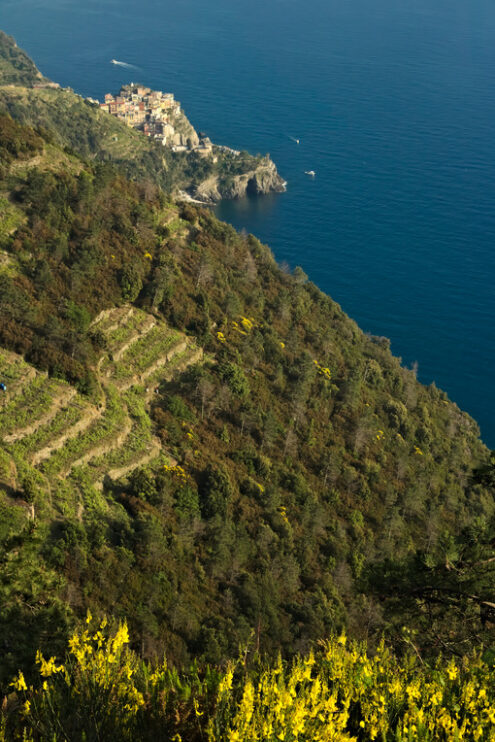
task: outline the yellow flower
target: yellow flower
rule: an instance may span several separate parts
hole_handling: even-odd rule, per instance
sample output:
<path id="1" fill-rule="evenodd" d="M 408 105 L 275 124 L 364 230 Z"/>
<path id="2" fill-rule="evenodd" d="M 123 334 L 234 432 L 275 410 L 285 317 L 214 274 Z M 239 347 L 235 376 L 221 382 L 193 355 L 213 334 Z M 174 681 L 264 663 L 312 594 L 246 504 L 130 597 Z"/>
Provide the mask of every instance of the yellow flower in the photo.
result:
<path id="1" fill-rule="evenodd" d="M 253 328 L 254 324 L 254 320 L 245 317 L 241 317 L 241 323 L 245 329 L 249 331 Z"/>
<path id="2" fill-rule="evenodd" d="M 118 629 L 112 641 L 112 649 L 114 653 L 117 653 L 125 644 L 129 643 L 129 636 L 127 624 L 125 621 L 124 623 L 120 624 Z"/>
<path id="3" fill-rule="evenodd" d="M 253 713 L 254 707 L 254 688 L 250 680 L 248 680 L 245 685 L 243 695 L 240 703 L 239 710 L 239 716 L 242 720 L 243 724 L 247 726 L 251 719 Z"/>
<path id="4" fill-rule="evenodd" d="M 19 691 L 26 691 L 27 687 L 23 673 L 20 671 L 16 679 L 9 684 L 16 690 Z"/>
<path id="5" fill-rule="evenodd" d="M 447 673 L 450 680 L 454 680 L 457 678 L 458 674 L 458 669 L 453 662 L 452 660 L 447 667 Z"/>
<path id="6" fill-rule="evenodd" d="M 222 679 L 219 684 L 219 694 L 224 693 L 232 689 L 233 675 L 233 670 L 229 669 L 226 674 Z"/>
<path id="7" fill-rule="evenodd" d="M 64 665 L 55 666 L 55 658 L 51 657 L 49 660 L 45 660 L 40 652 L 39 656 L 40 658 L 36 661 L 41 665 L 40 670 L 40 674 L 44 677 L 48 677 L 64 670 Z"/>

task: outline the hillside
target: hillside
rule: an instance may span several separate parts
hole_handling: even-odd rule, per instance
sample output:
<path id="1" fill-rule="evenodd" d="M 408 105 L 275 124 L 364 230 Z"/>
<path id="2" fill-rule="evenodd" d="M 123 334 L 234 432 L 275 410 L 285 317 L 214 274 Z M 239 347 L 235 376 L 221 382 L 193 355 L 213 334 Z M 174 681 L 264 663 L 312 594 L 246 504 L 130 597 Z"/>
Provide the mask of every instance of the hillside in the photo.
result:
<path id="1" fill-rule="evenodd" d="M 0 31 L 0 111 L 7 112 L 16 120 L 31 127 L 49 130 L 53 143 L 71 151 L 86 159 L 112 162 L 131 179 L 148 179 L 167 191 L 188 190 L 192 196 L 205 196 L 208 200 L 244 196 L 247 190 L 262 193 L 273 191 L 282 192 L 286 187 L 269 156 L 253 156 L 244 151 L 238 155 L 225 148 L 215 148 L 214 157 L 202 157 L 196 152 L 175 152 L 150 139 L 118 119 L 100 110 L 98 105 L 77 95 L 70 89 L 62 89 L 42 76 L 28 56 L 18 48 L 12 38 Z M 181 112 L 178 130 L 188 133 L 194 130 L 185 115 Z"/>
<path id="2" fill-rule="evenodd" d="M 18 48 L 14 40 L 2 31 L 0 31 L 0 77 L 3 85 L 15 85 L 34 86 L 32 85 L 48 82 L 36 67 L 34 63 L 25 52 Z"/>
<path id="3" fill-rule="evenodd" d="M 416 641 L 426 653 L 442 645 L 454 653 L 493 639 L 492 581 L 493 468 L 475 422 L 434 386 L 425 387 L 390 354 L 387 339 L 367 336 L 297 268 L 290 274 L 279 269 L 268 247 L 216 220 L 208 210 L 175 204 L 152 182 L 127 181 L 112 164 L 93 164 L 59 147 L 51 135 L 0 116 L 0 207 L 3 213 L 0 240 L 0 379 L 7 387 L 0 397 L 0 573 L 1 683 L 5 684 L 19 667 L 29 674 L 36 649 L 59 652 L 72 625 L 87 612 L 128 618 L 140 652 L 146 656 L 166 654 L 179 665 L 197 656 L 216 663 L 232 655 L 252 636 L 261 652 L 290 654 L 342 628 L 373 643 L 386 628 L 389 641 L 402 648 L 404 622 L 421 633 Z"/>

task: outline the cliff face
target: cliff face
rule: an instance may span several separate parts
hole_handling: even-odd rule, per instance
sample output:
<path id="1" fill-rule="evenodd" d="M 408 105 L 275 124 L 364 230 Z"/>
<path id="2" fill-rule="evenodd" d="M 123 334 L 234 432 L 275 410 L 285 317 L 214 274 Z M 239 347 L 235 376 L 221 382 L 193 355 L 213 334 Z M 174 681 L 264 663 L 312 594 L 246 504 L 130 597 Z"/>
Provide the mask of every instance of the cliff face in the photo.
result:
<path id="1" fill-rule="evenodd" d="M 275 164 L 269 158 L 265 158 L 256 169 L 250 172 L 236 177 L 234 186 L 230 197 L 235 198 L 251 194 L 261 195 L 271 192 L 282 192 L 286 190 L 286 184 L 278 173 Z"/>
<path id="2" fill-rule="evenodd" d="M 280 177 L 274 162 L 268 157 L 264 157 L 258 166 L 247 172 L 232 176 L 213 175 L 209 177 L 193 188 L 190 194 L 196 199 L 208 203 L 215 203 L 223 199 L 235 199 L 244 197 L 248 195 L 260 195 L 272 192 L 280 193 L 286 191 L 286 182 Z"/>
<path id="3" fill-rule="evenodd" d="M 173 116 L 172 124 L 176 132 L 173 138 L 174 145 L 179 145 L 193 147 L 197 147 L 199 144 L 199 137 L 196 131 L 182 110 Z"/>

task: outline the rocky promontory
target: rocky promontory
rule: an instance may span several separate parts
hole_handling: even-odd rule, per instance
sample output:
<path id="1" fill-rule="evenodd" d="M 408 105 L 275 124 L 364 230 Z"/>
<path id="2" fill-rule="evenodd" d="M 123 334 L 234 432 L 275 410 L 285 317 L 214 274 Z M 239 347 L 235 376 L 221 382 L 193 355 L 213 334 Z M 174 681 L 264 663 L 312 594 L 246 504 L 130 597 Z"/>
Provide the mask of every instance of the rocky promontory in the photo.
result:
<path id="1" fill-rule="evenodd" d="M 273 192 L 280 193 L 286 191 L 286 183 L 279 174 L 275 164 L 268 155 L 259 160 L 259 164 L 255 165 L 252 169 L 235 175 L 227 176 L 221 174 L 213 174 L 189 190 L 190 195 L 196 200 L 211 204 L 216 203 L 223 199 L 235 199 L 244 197 L 248 195 L 261 195 Z"/>

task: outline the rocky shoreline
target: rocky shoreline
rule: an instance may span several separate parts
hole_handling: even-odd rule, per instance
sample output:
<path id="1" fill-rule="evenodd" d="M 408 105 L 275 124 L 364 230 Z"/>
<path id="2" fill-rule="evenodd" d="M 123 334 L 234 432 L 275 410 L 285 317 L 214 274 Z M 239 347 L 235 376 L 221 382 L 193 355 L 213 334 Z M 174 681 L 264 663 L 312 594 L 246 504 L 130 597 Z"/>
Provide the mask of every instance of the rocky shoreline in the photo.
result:
<path id="1" fill-rule="evenodd" d="M 284 193 L 287 188 L 287 182 L 282 179 L 278 172 L 275 164 L 269 157 L 265 157 L 258 166 L 249 171 L 226 178 L 219 175 L 211 175 L 199 184 L 187 190 L 187 194 L 191 200 L 207 205 L 213 205 L 224 199 L 230 200 L 244 197 L 248 195 L 262 195 L 270 193 Z"/>

